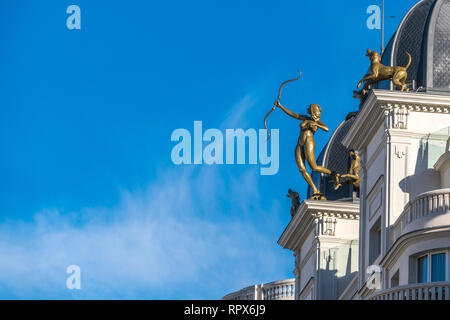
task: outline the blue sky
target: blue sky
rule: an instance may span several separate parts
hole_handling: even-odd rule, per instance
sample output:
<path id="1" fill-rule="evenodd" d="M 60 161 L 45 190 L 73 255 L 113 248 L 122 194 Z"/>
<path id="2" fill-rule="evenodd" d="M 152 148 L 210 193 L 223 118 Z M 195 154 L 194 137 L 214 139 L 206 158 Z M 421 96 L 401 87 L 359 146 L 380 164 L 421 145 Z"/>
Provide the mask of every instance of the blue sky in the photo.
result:
<path id="1" fill-rule="evenodd" d="M 63 1 L 3 0 L 0 8 L 0 299 L 218 299 L 228 293 L 249 285 L 293 277 L 293 254 L 275 244 L 290 219 L 290 201 L 285 195 L 288 188 L 299 191 L 303 200 L 307 187 L 297 170 L 293 156 L 298 133 L 298 123 L 278 110 L 269 117 L 269 127 L 280 129 L 280 167 L 277 175 L 261 177 L 258 165 L 176 166 L 171 162 L 171 132 L 179 127 L 193 131 L 193 122 L 201 119 L 204 128 L 263 128 L 263 118 L 272 105 L 281 82 L 295 76 L 298 69 L 303 71 L 302 79 L 285 87 L 281 103 L 297 112 L 305 114 L 307 105 L 317 103 L 323 107 L 323 122 L 333 131 L 349 112 L 357 110 L 358 104 L 351 94 L 369 66 L 364 50 L 380 48 L 380 32 L 366 28 L 366 8 L 378 1 L 212 1 Z M 386 41 L 391 36 L 404 14 L 416 2 L 412 0 L 386 0 L 386 14 L 397 16 L 386 21 Z M 82 274 L 82 290 L 66 290 L 66 266 L 79 264 Z M 81 30 L 68 30 L 66 9 L 71 3 L 81 7 Z M 316 136 L 318 154 L 332 133 L 318 132 Z"/>

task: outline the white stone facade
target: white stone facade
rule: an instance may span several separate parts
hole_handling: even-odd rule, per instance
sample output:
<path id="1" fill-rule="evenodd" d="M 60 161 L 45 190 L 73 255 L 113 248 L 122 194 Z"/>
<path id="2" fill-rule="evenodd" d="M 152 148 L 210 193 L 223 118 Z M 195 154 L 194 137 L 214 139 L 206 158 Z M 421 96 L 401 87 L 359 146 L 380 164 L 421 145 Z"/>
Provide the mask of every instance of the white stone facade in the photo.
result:
<path id="1" fill-rule="evenodd" d="M 417 282 L 417 258 L 435 252 L 445 253 L 446 265 L 445 281 L 449 281 L 450 275 L 448 267 L 450 260 L 448 253 L 450 246 L 450 223 L 448 175 L 450 124 L 450 96 L 424 93 L 407 93 L 394 91 L 374 90 L 368 98 L 343 142 L 347 146 L 358 150 L 361 156 L 360 233 L 358 296 L 364 300 L 381 291 L 403 286 L 414 286 Z M 366 283 L 370 275 L 365 272 L 370 265 L 381 265 L 381 288 L 375 291 L 368 289 Z"/>
<path id="2" fill-rule="evenodd" d="M 295 257 L 296 299 L 450 299 L 450 95 L 444 95 L 378 90 L 373 90 L 343 140 L 344 146 L 357 150 L 361 158 L 361 169 L 359 174 L 361 179 L 360 202 L 348 201 L 303 201 L 278 242 L 283 247 L 293 251 Z M 437 256 L 443 269 L 439 281 L 433 281 L 433 259 Z M 419 259 L 427 259 L 427 268 L 424 282 L 418 278 L 425 272 L 418 270 Z"/>
<path id="3" fill-rule="evenodd" d="M 450 95 L 446 95 L 379 90 L 372 90 L 342 142 L 347 147 L 357 150 L 361 158 L 361 184 L 359 202 L 352 198 L 345 201 L 303 201 L 278 241 L 282 247 L 291 250 L 294 254 L 295 293 L 292 298 L 301 300 L 322 299 L 450 299 Z M 433 259 L 438 256 L 444 269 L 439 281 L 433 281 Z M 427 259 L 426 273 L 419 270 L 420 259 Z M 427 278 L 423 281 L 418 279 L 420 273 Z M 261 295 L 255 293 L 252 298 L 261 299 Z M 368 273 L 368 269 L 380 272 L 373 274 Z M 255 285 L 251 290 L 258 292 Z"/>
<path id="4" fill-rule="evenodd" d="M 294 273 L 296 277 L 295 292 L 295 298 L 303 300 L 314 299 L 337 299 L 344 291 L 357 272 L 358 248 L 359 203 L 339 201 L 324 201 L 304 200 L 300 206 L 278 242 L 282 246 L 294 252 L 295 260 L 295 266 Z"/>

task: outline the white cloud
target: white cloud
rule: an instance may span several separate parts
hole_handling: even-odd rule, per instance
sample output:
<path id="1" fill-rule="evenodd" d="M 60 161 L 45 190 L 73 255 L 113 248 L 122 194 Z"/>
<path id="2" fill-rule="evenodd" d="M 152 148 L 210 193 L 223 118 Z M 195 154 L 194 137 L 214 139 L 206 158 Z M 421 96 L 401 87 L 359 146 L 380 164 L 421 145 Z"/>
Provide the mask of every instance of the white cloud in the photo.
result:
<path id="1" fill-rule="evenodd" d="M 248 124 L 248 120 L 245 119 L 248 118 L 248 112 L 256 105 L 257 99 L 251 94 L 247 94 L 231 108 L 225 119 L 221 125 L 227 128 L 247 128 Z"/>
<path id="2" fill-rule="evenodd" d="M 46 209 L 36 214 L 32 222 L 11 221 L 0 224 L 0 298 L 23 298 L 27 299 L 44 298 L 85 298 L 104 299 L 115 298 L 160 299 L 218 299 L 229 292 L 254 283 L 277 280 L 286 275 L 286 270 L 290 270 L 291 255 L 278 246 L 272 234 L 281 234 L 282 228 L 276 204 L 271 208 L 263 208 L 259 203 L 257 179 L 257 168 L 248 169 L 238 176 L 225 180 L 218 173 L 219 168 L 206 166 L 201 168 L 177 167 L 165 173 L 144 190 L 123 191 L 120 204 L 113 208 L 85 208 L 79 212 L 61 213 L 56 210 Z M 82 274 L 82 291 L 65 289 L 67 265 L 80 265 Z"/>

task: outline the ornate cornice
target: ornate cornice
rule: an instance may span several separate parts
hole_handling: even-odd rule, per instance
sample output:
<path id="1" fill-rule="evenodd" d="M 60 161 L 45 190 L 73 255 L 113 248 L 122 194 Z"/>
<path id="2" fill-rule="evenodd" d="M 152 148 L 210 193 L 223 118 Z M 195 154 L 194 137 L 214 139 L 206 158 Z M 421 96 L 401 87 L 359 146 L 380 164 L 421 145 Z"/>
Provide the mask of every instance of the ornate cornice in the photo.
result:
<path id="1" fill-rule="evenodd" d="M 450 113 L 450 95 L 443 95 L 431 93 L 405 92 L 398 91 L 380 90 L 372 90 L 372 94 L 375 96 L 376 100 L 384 103 L 385 104 L 404 106 L 413 111 L 432 112 L 439 112 Z M 365 103 L 363 109 L 367 104 Z M 414 107 L 418 107 L 417 109 Z"/>
<path id="2" fill-rule="evenodd" d="M 403 138 L 422 139 L 433 140 L 446 141 L 449 139 L 449 135 L 445 134 L 439 134 L 433 133 L 425 134 L 422 132 L 407 131 L 403 130 L 395 129 L 388 129 L 385 134 L 392 138 L 393 137 Z"/>
<path id="3" fill-rule="evenodd" d="M 386 120 L 386 129 L 408 129 L 408 116 L 410 112 L 418 112 L 433 113 L 450 114 L 450 96 L 426 93 L 409 93 L 397 91 L 379 90 L 372 90 L 369 96 L 364 103 L 352 126 L 343 140 L 343 145 L 347 147 L 359 150 L 366 146 L 370 140 L 383 123 Z"/>
<path id="4" fill-rule="evenodd" d="M 304 200 L 298 208 L 296 213 L 286 228 L 278 241 L 278 244 L 285 248 L 295 251 L 301 243 L 303 243 L 308 235 L 315 230 L 316 224 L 324 217 L 330 217 L 338 219 L 359 219 L 359 203 L 339 201 L 326 201 Z"/>
<path id="5" fill-rule="evenodd" d="M 358 220 L 359 218 L 359 212 L 356 213 L 352 212 L 335 212 L 331 211 L 327 212 L 320 211 L 311 214 L 316 218 L 329 217 L 339 218 L 337 219 L 343 219 Z"/>

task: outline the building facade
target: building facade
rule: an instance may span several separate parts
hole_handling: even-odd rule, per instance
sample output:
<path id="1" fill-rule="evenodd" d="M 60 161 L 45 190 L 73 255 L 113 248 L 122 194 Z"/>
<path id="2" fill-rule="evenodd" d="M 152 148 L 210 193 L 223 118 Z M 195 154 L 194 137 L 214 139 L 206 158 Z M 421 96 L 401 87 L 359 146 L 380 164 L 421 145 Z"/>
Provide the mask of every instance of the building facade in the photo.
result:
<path id="1" fill-rule="evenodd" d="M 316 162 L 335 172 L 347 172 L 349 163 L 348 152 L 355 149 L 360 157 L 360 187 L 358 191 L 350 185 L 335 191 L 330 176 L 313 173 L 313 181 L 326 196 L 326 201 L 304 200 L 299 207 L 278 241 L 279 245 L 294 252 L 295 299 L 342 299 L 387 300 L 403 299 L 426 300 L 450 300 L 450 0 L 420 0 L 408 11 L 382 55 L 382 64 L 390 66 L 405 66 L 408 61 L 407 51 L 412 57 L 407 80 L 408 92 L 398 90 L 387 80 L 373 85 L 356 115 L 347 117 L 336 130 Z"/>

